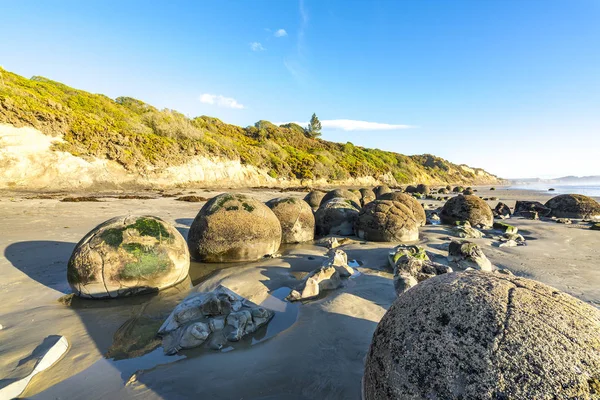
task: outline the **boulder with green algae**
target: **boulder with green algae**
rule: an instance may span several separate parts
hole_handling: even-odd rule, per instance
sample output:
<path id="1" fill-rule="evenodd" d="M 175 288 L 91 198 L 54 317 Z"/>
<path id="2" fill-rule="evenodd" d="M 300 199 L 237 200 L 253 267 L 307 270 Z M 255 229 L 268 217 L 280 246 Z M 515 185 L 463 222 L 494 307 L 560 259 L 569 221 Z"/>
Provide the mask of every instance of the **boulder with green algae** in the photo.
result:
<path id="1" fill-rule="evenodd" d="M 488 227 L 493 225 L 493 220 L 494 220 L 492 211 L 488 204 L 477 196 L 467 195 L 458 195 L 445 203 L 439 216 L 444 224 L 451 224 L 457 221 L 469 221 L 472 226 L 479 226 L 479 225 Z"/>
<path id="2" fill-rule="evenodd" d="M 492 271 L 492 265 L 478 245 L 474 243 L 465 240 L 459 241 L 452 240 L 449 246 L 449 250 L 448 260 L 450 264 L 464 270 L 469 268 L 486 271 Z"/>
<path id="3" fill-rule="evenodd" d="M 334 198 L 322 205 L 315 213 L 315 218 L 316 234 L 320 236 L 334 235 L 349 236 L 354 234 L 354 225 L 359 213 L 359 208 L 355 207 L 355 202 L 351 200 L 342 198 Z"/>
<path id="4" fill-rule="evenodd" d="M 416 200 L 413 196 L 404 193 L 398 192 L 391 192 L 385 194 L 381 196 L 380 200 L 390 200 L 402 203 L 410 209 L 415 217 L 420 226 L 424 226 L 426 223 L 426 214 L 424 209 L 420 202 Z"/>
<path id="5" fill-rule="evenodd" d="M 359 209 L 361 208 L 360 196 L 357 196 L 356 194 L 345 189 L 336 189 L 331 191 L 327 192 L 321 201 L 320 206 L 335 198 L 341 198 L 352 201 L 353 206 Z"/>
<path id="6" fill-rule="evenodd" d="M 367 204 L 360 212 L 356 221 L 354 229 L 357 236 L 362 239 L 371 241 L 386 242 L 402 242 L 418 240 L 418 228 L 420 225 L 409 208 L 403 204 L 399 202 L 388 200 L 376 200 Z"/>
<path id="7" fill-rule="evenodd" d="M 326 193 L 322 191 L 316 190 L 314 190 L 310 192 L 304 197 L 304 201 L 308 203 L 312 210 L 314 210 L 318 209 L 320 205 L 322 200 Z"/>
<path id="8" fill-rule="evenodd" d="M 394 286 L 397 294 L 399 295 L 403 293 L 425 280 L 444 273 L 452 272 L 452 269 L 448 266 L 431 261 L 422 247 L 414 245 L 399 245 L 389 255 L 389 261 L 393 270 L 394 278 Z"/>
<path id="9" fill-rule="evenodd" d="M 591 231 L 592 230 L 595 230 L 600 231 L 600 223 L 594 223 L 594 224 L 590 226 Z"/>
<path id="10" fill-rule="evenodd" d="M 452 232 L 457 236 L 461 238 L 482 238 L 484 233 L 472 227 L 468 221 L 457 221 L 457 225 L 452 228 Z"/>
<path id="11" fill-rule="evenodd" d="M 591 400 L 600 398 L 600 310 L 558 290 L 535 281 L 510 275 L 469 271 L 469 272 L 445 274 L 425 281 L 398 297 L 377 326 L 366 361 L 363 383 L 363 392 L 365 400 L 404 399 L 581 399 Z"/>
<path id="12" fill-rule="evenodd" d="M 254 261 L 276 252 L 280 245 L 282 237 L 282 230 L 280 222 L 271 209 L 261 202 L 247 195 L 224 193 L 212 199 L 204 205 L 192 223 L 188 236 L 188 244 L 192 258 L 204 262 L 233 262 Z"/>
<path id="13" fill-rule="evenodd" d="M 94 298 L 121 297 L 163 289 L 182 281 L 188 274 L 190 258 L 185 240 L 177 230 L 170 224 L 157 217 L 151 216 L 121 216 L 109 220 L 93 229 L 77 244 L 68 263 L 67 272 L 67 279 L 75 294 L 82 297 Z"/>
<path id="14" fill-rule="evenodd" d="M 311 207 L 303 200 L 292 197 L 281 197 L 266 202 L 266 205 L 272 210 L 279 220 L 282 228 L 282 243 L 299 243 L 314 240 L 315 220 Z"/>
<path id="15" fill-rule="evenodd" d="M 576 194 L 565 194 L 554 197 L 546 202 L 545 206 L 551 210 L 550 215 L 559 218 L 566 218 L 600 220 L 600 203 L 588 196 Z"/>
<path id="16" fill-rule="evenodd" d="M 518 228 L 504 222 L 494 222 L 493 227 L 495 229 L 503 231 L 501 232 L 510 233 L 515 233 L 515 235 L 518 231 Z"/>

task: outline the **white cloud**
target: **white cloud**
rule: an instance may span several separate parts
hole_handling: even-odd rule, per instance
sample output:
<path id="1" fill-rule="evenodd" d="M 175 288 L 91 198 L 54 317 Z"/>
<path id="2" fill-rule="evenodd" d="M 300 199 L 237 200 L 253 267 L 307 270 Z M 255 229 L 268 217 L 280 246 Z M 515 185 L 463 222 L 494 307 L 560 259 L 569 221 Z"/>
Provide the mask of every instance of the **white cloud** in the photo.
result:
<path id="1" fill-rule="evenodd" d="M 399 124 L 392 124 L 373 122 L 344 119 L 338 119 L 336 120 L 321 120 L 322 128 L 327 129 L 349 131 L 375 131 L 394 130 L 416 128 L 415 126 Z M 309 122 L 292 122 L 301 126 L 307 126 Z M 277 125 L 286 124 L 284 123 L 274 123 Z"/>
<path id="2" fill-rule="evenodd" d="M 243 109 L 246 107 L 233 98 L 225 97 L 221 95 L 217 95 L 205 93 L 205 94 L 200 95 L 199 99 L 201 103 L 213 105 L 218 105 L 216 106 L 235 109 Z"/>
<path id="3" fill-rule="evenodd" d="M 251 42 L 249 45 L 251 49 L 251 50 L 256 51 L 262 51 L 266 50 L 262 45 L 260 42 Z"/>
<path id="4" fill-rule="evenodd" d="M 284 37 L 288 35 L 285 29 L 278 29 L 278 30 L 274 32 L 274 36 L 277 37 Z"/>

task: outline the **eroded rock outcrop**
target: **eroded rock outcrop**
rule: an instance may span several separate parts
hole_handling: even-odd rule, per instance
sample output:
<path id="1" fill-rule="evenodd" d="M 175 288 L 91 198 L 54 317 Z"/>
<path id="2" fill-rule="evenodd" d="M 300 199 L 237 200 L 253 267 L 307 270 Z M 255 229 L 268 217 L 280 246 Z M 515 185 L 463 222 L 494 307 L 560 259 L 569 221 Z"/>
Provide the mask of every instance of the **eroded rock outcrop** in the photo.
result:
<path id="1" fill-rule="evenodd" d="M 422 247 L 417 246 L 399 245 L 389 254 L 389 261 L 393 270 L 394 278 L 394 287 L 398 296 L 425 280 L 441 274 L 452 272 L 452 268 L 442 264 L 431 261 Z"/>
<path id="2" fill-rule="evenodd" d="M 492 265 L 485 255 L 480 247 L 476 244 L 465 240 L 457 241 L 453 240 L 449 246 L 449 252 L 448 259 L 450 265 L 454 265 L 460 269 L 464 270 L 470 268 L 485 271 L 492 271 Z"/>

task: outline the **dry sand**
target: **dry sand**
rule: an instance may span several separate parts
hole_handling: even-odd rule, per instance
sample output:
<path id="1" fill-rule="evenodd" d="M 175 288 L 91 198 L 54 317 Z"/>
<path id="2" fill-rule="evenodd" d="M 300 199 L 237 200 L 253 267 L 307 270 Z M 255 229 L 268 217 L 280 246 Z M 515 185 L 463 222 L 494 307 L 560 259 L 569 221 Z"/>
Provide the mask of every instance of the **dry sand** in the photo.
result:
<path id="1" fill-rule="evenodd" d="M 254 263 L 219 265 L 192 263 L 188 281 L 158 294 L 115 300 L 73 300 L 70 307 L 57 300 L 70 292 L 66 279 L 66 263 L 76 243 L 92 228 L 111 217 L 131 213 L 153 214 L 172 222 L 185 236 L 192 221 L 203 203 L 188 203 L 146 192 L 158 198 L 145 200 L 105 198 L 100 202 L 67 203 L 58 201 L 64 194 L 52 199 L 26 199 L 32 194 L 0 193 L 0 274 L 0 325 L 0 387 L 29 373 L 33 365 L 27 357 L 48 335 L 64 335 L 70 343 L 70 349 L 56 365 L 34 378 L 22 397 L 45 399 L 157 398 L 256 399 L 359 399 L 364 360 L 376 325 L 395 298 L 391 275 L 386 266 L 387 253 L 395 244 L 354 241 L 343 247 L 350 258 L 359 261 L 358 275 L 348 280 L 343 288 L 327 293 L 318 300 L 293 305 L 281 300 L 304 274 L 320 265 L 327 250 L 313 245 L 285 246 L 281 257 Z M 600 307 L 600 233 L 589 230 L 585 224 L 568 225 L 514 218 L 509 222 L 518 227 L 528 241 L 528 246 L 497 248 L 491 239 L 476 239 L 494 265 L 543 282 Z M 193 290 L 210 290 L 221 283 L 237 293 L 276 311 L 276 316 L 265 329 L 223 351 L 189 350 L 174 356 L 165 356 L 152 334 L 177 303 Z M 450 232 L 442 226 L 421 227 L 421 244 L 443 262 Z M 485 197 L 496 196 L 512 207 L 516 199 L 546 201 L 552 194 L 508 190 L 498 187 L 497 191 L 489 192 L 480 188 L 478 194 Z M 264 201 L 282 195 L 277 190 L 245 190 Z M 212 197 L 220 192 L 195 190 L 197 196 Z M 442 205 L 438 201 L 422 200 L 426 204 Z M 293 196 L 303 197 L 304 193 L 290 192 Z"/>

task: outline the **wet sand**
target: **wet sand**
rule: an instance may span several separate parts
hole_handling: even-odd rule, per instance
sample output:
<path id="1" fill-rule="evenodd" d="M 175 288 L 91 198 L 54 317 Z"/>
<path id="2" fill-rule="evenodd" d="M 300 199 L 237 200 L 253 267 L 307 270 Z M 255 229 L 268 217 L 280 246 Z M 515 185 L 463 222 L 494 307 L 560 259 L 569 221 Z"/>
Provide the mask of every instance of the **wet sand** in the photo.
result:
<path id="1" fill-rule="evenodd" d="M 157 196 L 153 199 L 128 199 L 100 198 L 100 202 L 59 202 L 63 195 L 50 199 L 25 199 L 33 194 L 0 192 L 0 268 L 2 279 L 0 285 L 0 387 L 30 372 L 33 363 L 26 358 L 48 335 L 64 335 L 70 343 L 69 351 L 56 365 L 35 377 L 22 396 L 41 399 L 102 398 L 125 398 L 296 399 L 359 399 L 364 360 L 376 325 L 395 298 L 391 273 L 386 264 L 387 253 L 395 244 L 364 242 L 356 239 L 341 248 L 361 266 L 354 268 L 360 273 L 347 281 L 344 287 L 327 293 L 318 300 L 293 304 L 281 300 L 303 275 L 321 264 L 327 249 L 310 244 L 287 246 L 281 249 L 282 257 L 244 264 L 191 264 L 189 280 L 158 294 L 115 300 L 83 300 L 75 298 L 69 307 L 57 300 L 71 292 L 66 280 L 66 263 L 76 243 L 92 228 L 111 217 L 131 213 L 155 214 L 174 224 L 185 237 L 190 224 L 203 203 L 188 203 L 146 192 L 138 194 Z M 513 218 L 508 222 L 518 227 L 529 245 L 512 248 L 496 248 L 492 239 L 475 239 L 495 266 L 510 269 L 514 274 L 542 281 L 600 308 L 600 233 L 589 230 L 587 224 L 564 225 L 553 222 Z M 213 290 L 219 283 L 254 302 L 273 309 L 277 314 L 267 327 L 231 347 L 218 351 L 199 349 L 184 351 L 176 356 L 165 356 L 159 343 L 152 335 L 177 303 L 192 291 Z M 448 252 L 443 248 L 451 234 L 444 226 L 421 227 L 420 243 L 439 261 L 443 261 Z M 554 194 L 499 188 L 493 192 L 479 188 L 478 194 L 485 197 L 495 196 L 512 207 L 516 199 L 545 201 Z M 305 193 L 250 189 L 243 191 L 264 200 L 287 195 L 303 197 Z M 196 195 L 209 198 L 221 192 L 194 190 Z M 422 200 L 426 204 L 438 206 L 443 202 Z M 488 201 L 493 207 L 498 201 Z"/>

